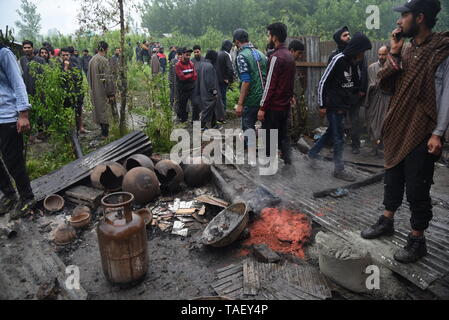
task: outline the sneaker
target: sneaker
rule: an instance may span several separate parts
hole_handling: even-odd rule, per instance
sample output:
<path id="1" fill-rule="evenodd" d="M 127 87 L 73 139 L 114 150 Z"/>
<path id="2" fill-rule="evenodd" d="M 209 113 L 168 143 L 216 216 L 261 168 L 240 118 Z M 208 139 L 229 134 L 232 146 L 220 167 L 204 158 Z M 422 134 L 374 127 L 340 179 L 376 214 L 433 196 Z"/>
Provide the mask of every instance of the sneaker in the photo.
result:
<path id="1" fill-rule="evenodd" d="M 378 238 L 382 236 L 392 236 L 394 233 L 394 218 L 389 218 L 383 215 L 381 215 L 378 221 L 368 229 L 361 232 L 361 237 L 365 239 L 374 239 Z"/>
<path id="2" fill-rule="evenodd" d="M 409 233 L 406 246 L 398 251 L 394 255 L 394 259 L 399 262 L 404 263 L 411 263 L 415 262 L 426 255 L 427 255 L 427 250 L 426 241 L 424 236 L 416 237 Z"/>
<path id="3" fill-rule="evenodd" d="M 213 125 L 213 129 L 219 130 L 223 129 L 223 126 L 217 123 L 214 127 Z"/>
<path id="4" fill-rule="evenodd" d="M 15 195 L 11 197 L 3 197 L 3 198 L 0 204 L 0 216 L 2 216 L 10 211 L 14 208 L 18 201 L 18 199 L 16 195 Z"/>
<path id="5" fill-rule="evenodd" d="M 28 214 L 32 213 L 34 207 L 36 203 L 34 199 L 33 197 L 33 199 L 23 200 L 19 201 L 12 212 L 11 211 L 9 220 L 11 221 L 19 219 L 24 217 Z"/>
<path id="6" fill-rule="evenodd" d="M 334 176 L 335 178 L 349 182 L 355 182 L 356 180 L 356 178 L 345 171 L 344 170 L 342 171 L 334 172 Z"/>
<path id="7" fill-rule="evenodd" d="M 228 123 L 224 120 L 217 120 L 217 123 L 221 125 L 227 124 Z"/>

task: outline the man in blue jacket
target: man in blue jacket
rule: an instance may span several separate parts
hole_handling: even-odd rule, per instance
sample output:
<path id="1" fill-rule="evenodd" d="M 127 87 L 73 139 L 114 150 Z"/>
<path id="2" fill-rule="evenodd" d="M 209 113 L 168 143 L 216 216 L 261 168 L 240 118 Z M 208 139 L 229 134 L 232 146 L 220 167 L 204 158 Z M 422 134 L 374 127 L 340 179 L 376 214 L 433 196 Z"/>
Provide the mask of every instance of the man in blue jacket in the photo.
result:
<path id="1" fill-rule="evenodd" d="M 28 112 L 31 107 L 29 103 L 26 88 L 23 80 L 15 57 L 11 50 L 0 43 L 0 148 L 3 161 L 0 161 L 0 190 L 5 194 L 0 204 L 0 216 L 16 208 L 10 215 L 10 220 L 16 219 L 22 216 L 31 210 L 34 204 L 34 196 L 30 185 L 30 181 L 26 171 L 25 160 L 23 154 L 23 139 L 22 134 L 30 129 L 30 124 L 28 116 Z M 10 175 L 14 180 L 20 196 L 20 201 L 17 197 L 16 192 L 10 179 Z"/>

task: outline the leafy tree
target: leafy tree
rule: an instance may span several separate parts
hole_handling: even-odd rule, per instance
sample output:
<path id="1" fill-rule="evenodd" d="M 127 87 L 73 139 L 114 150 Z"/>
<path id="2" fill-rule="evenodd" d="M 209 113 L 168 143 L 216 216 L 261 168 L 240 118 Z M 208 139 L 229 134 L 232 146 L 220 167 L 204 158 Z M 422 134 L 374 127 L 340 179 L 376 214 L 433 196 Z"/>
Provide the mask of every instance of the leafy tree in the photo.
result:
<path id="1" fill-rule="evenodd" d="M 23 40 L 27 39 L 28 40 L 36 40 L 40 32 L 41 28 L 41 15 L 37 11 L 37 6 L 30 0 L 21 0 L 20 9 L 16 10 L 20 17 L 22 21 L 16 21 L 15 24 L 19 29 L 19 37 Z"/>

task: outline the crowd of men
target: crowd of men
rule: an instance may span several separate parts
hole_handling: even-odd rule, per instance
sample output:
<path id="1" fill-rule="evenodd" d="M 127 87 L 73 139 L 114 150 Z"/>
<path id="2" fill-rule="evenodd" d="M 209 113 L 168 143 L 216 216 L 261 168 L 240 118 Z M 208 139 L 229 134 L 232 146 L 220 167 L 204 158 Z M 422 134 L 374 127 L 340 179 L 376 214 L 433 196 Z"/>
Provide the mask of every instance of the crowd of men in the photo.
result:
<path id="1" fill-rule="evenodd" d="M 311 149 L 308 156 L 311 168 L 316 169 L 318 156 L 324 145 L 333 144 L 334 177 L 349 182 L 356 180 L 345 168 L 343 156 L 345 133 L 351 140 L 353 154 L 359 153 L 362 122 L 359 116 L 362 105 L 367 109 L 367 128 L 373 154 L 383 149 L 386 170 L 384 198 L 385 211 L 374 225 L 361 233 L 362 238 L 369 239 L 392 235 L 394 231 L 394 215 L 401 204 L 405 188 L 411 211 L 411 229 L 406 246 L 395 254 L 395 259 L 402 263 L 414 262 L 427 254 L 424 232 L 428 227 L 432 216 L 430 189 L 433 182 L 434 165 L 442 153 L 443 137 L 449 125 L 449 34 L 432 32 L 442 6 L 438 0 L 409 0 L 405 5 L 394 9 L 402 15 L 397 22 L 398 27 L 392 32 L 390 44 L 378 49 L 378 61 L 367 67 L 365 53 L 373 48 L 371 42 L 362 32 L 351 33 L 347 27 L 340 28 L 333 36 L 338 48 L 330 55 L 327 67 L 318 85 L 319 114 L 328 120 L 328 129 Z M 247 31 L 241 28 L 234 31 L 232 40 L 225 40 L 219 52 L 208 50 L 203 58 L 201 46 L 177 48 L 171 46 L 168 59 L 159 43 L 138 42 L 135 53 L 137 61 L 151 66 L 153 74 L 168 72 L 170 87 L 170 102 L 179 122 L 194 121 L 200 121 L 203 130 L 220 127 L 225 121 L 228 88 L 238 78 L 241 91 L 235 109 L 236 115 L 242 118 L 241 125 L 243 131 L 256 130 L 256 122 L 260 121 L 264 129 L 277 130 L 279 155 L 286 166 L 292 166 L 291 137 L 305 131 L 308 110 L 301 105 L 302 88 L 296 65 L 301 59 L 305 48 L 299 40 L 290 41 L 287 48 L 287 27 L 280 22 L 267 25 L 267 50 L 265 54 L 251 43 Z M 0 209 L 0 214 L 9 211 L 18 201 L 19 215 L 31 205 L 32 193 L 26 173 L 22 152 L 23 146 L 21 134 L 29 129 L 27 93 L 33 94 L 33 78 L 29 74 L 29 62 L 50 63 L 49 57 L 59 56 L 62 69 L 78 68 L 87 74 L 95 119 L 100 126 L 104 137 L 108 135 L 108 104 L 113 104 L 115 97 L 114 75 L 117 71 L 121 51 L 116 49 L 112 58 L 107 60 L 108 43 L 100 42 L 95 57 L 90 57 L 86 49 L 81 59 L 74 48 L 53 49 L 47 44 L 35 54 L 32 42 L 26 41 L 23 45 L 25 56 L 20 60 L 21 72 L 13 55 L 7 48 L 0 47 L 0 91 L 2 104 L 0 108 L 0 137 L 2 154 L 6 169 L 0 164 L 0 186 L 5 196 Z M 245 150 L 257 152 L 258 142 L 249 135 L 244 140 Z M 265 144 L 266 157 L 274 156 L 270 147 L 273 143 L 267 133 Z M 6 170 L 14 179 L 21 198 L 19 202 Z M 405 45 L 404 38 L 411 38 L 410 44 Z M 70 102 L 76 106 L 82 99 Z M 79 130 L 83 129 L 80 121 Z"/>

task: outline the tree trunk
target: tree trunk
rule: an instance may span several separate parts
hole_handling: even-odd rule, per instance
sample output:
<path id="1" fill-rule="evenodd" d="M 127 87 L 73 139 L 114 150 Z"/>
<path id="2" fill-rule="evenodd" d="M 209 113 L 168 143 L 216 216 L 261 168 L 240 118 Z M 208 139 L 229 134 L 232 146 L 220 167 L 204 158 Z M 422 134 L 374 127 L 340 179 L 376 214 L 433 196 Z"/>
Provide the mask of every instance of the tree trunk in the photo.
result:
<path id="1" fill-rule="evenodd" d="M 126 29 L 125 31 L 124 10 L 124 3 L 123 5 L 124 0 L 118 0 L 120 15 L 120 46 L 121 50 L 120 63 L 120 72 L 119 70 L 121 86 L 120 91 L 121 100 L 120 111 L 120 117 L 119 128 L 121 136 L 125 135 L 126 127 L 126 115 L 127 93 L 127 83 L 126 70 L 125 47 L 125 37 Z"/>

